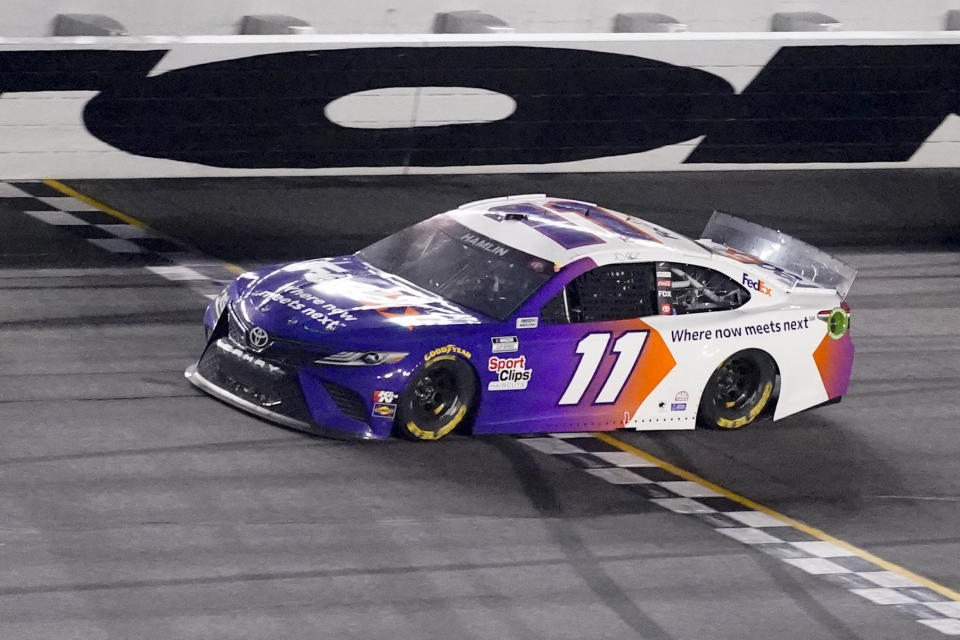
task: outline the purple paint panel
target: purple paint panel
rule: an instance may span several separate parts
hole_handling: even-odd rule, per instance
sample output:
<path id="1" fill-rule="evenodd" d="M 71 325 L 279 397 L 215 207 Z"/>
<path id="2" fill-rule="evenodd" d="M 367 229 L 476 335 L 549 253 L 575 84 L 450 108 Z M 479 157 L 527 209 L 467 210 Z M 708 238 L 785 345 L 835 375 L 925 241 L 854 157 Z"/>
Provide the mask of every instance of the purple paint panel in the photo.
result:
<path id="1" fill-rule="evenodd" d="M 661 242 L 649 234 L 637 228 L 625 221 L 598 207 L 579 202 L 567 201 L 551 201 L 547 205 L 559 211 L 571 211 L 581 214 L 597 224 L 615 233 L 632 238 L 654 242 Z"/>
<path id="2" fill-rule="evenodd" d="M 584 230 L 574 227 L 571 223 L 555 213 L 531 204 L 510 204 L 490 208 L 490 211 L 524 214 L 528 216 L 521 221 L 566 249 L 571 249 L 605 243 L 603 239 Z"/>
<path id="3" fill-rule="evenodd" d="M 491 207 L 489 211 L 494 212 L 520 214 L 524 214 L 530 216 L 541 216 L 544 214 L 548 213 L 546 210 L 536 205 L 528 203 L 515 203 Z"/>

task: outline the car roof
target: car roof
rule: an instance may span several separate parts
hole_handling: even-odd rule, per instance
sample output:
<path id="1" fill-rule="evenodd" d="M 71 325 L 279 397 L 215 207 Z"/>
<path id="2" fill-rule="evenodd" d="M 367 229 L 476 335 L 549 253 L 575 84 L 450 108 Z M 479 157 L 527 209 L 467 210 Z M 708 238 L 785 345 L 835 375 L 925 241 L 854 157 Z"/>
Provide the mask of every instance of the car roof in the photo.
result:
<path id="1" fill-rule="evenodd" d="M 563 266 L 584 257 L 594 258 L 598 263 L 669 260 L 681 255 L 708 258 L 712 255 L 709 250 L 682 235 L 641 219 L 583 201 L 537 194 L 528 194 L 494 198 L 467 203 L 445 214 L 464 226 L 497 242 Z"/>

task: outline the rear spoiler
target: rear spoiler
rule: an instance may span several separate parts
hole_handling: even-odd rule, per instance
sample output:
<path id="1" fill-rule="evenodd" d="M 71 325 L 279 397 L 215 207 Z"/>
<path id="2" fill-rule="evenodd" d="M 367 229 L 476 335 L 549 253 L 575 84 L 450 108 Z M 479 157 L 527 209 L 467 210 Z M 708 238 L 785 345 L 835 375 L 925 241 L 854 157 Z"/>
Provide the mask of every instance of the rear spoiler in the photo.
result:
<path id="1" fill-rule="evenodd" d="M 771 266 L 799 279 L 822 287 L 835 289 L 841 298 L 845 299 L 856 276 L 857 269 L 819 249 L 783 233 L 719 211 L 714 211 L 703 232 L 702 237 Z"/>

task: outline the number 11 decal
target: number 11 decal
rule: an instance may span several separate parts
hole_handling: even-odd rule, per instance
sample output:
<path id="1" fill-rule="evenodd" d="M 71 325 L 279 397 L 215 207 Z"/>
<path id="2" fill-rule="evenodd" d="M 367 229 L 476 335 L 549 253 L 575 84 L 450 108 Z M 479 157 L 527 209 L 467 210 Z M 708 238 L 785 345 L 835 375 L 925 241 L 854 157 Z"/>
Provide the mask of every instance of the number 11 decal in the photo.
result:
<path id="1" fill-rule="evenodd" d="M 592 404 L 610 404 L 615 402 L 630 376 L 644 348 L 649 332 L 645 330 L 625 332 L 613 344 L 612 352 L 617 354 L 616 361 L 600 391 Z M 605 354 L 612 334 L 608 333 L 591 333 L 580 340 L 575 351 L 582 356 L 571 380 L 559 401 L 558 405 L 572 405 L 579 404 L 597 372 Z"/>

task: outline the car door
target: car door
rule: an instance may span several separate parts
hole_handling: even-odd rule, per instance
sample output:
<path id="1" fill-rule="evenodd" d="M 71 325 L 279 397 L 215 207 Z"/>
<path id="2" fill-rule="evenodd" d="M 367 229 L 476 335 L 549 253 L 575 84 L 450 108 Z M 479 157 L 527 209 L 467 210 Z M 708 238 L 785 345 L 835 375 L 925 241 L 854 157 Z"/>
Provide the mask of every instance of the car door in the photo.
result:
<path id="1" fill-rule="evenodd" d="M 573 431 L 614 429 L 622 426 L 650 388 L 647 383 L 652 379 L 661 379 L 673 364 L 662 338 L 641 319 L 657 313 L 655 264 L 632 262 L 596 266 L 571 278 L 558 292 L 542 303 L 537 317 L 517 318 L 518 352 L 489 357 L 485 382 L 486 402 L 509 408 L 501 419 L 522 421 L 524 431 Z M 637 375 L 650 368 L 653 376 Z"/>

